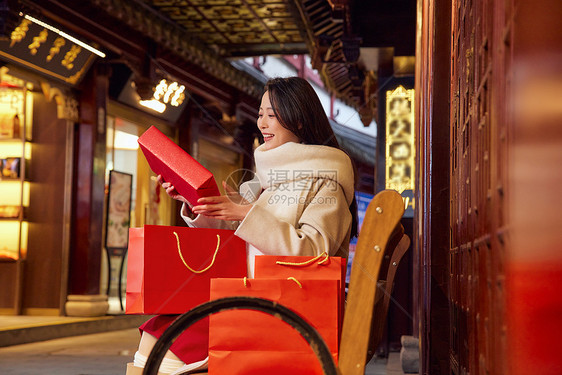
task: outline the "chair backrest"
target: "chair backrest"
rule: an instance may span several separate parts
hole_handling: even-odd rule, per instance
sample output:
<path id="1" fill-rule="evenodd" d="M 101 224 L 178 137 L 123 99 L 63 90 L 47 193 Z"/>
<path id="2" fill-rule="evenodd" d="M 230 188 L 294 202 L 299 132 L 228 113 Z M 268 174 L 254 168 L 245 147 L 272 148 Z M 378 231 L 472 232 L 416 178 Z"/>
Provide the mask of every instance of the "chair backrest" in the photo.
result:
<path id="1" fill-rule="evenodd" d="M 404 233 L 400 220 L 404 212 L 404 204 L 401 196 L 396 191 L 386 190 L 377 194 L 368 206 L 364 219 L 353 259 L 339 354 L 339 369 L 343 375 L 364 374 L 366 362 L 371 358 L 382 336 L 396 270 L 399 263 L 409 245 L 409 238 Z"/>
<path id="2" fill-rule="evenodd" d="M 381 266 L 381 270 L 379 273 L 379 278 L 377 285 L 374 310 L 372 319 L 371 332 L 371 336 L 368 347 L 366 363 L 374 356 L 378 346 L 382 339 L 386 323 L 386 319 L 387 315 L 396 273 L 399 264 L 409 247 L 410 243 L 410 238 L 404 232 L 402 225 L 399 225 L 400 232 L 395 235 L 388 246 L 385 252 L 385 261 Z"/>

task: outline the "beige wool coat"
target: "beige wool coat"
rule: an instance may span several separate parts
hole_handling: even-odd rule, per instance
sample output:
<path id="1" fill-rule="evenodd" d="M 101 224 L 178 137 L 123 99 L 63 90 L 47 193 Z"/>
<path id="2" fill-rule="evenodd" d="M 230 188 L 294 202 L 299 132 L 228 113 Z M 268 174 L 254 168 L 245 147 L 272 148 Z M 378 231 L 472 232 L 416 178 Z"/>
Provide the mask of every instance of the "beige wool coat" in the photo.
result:
<path id="1" fill-rule="evenodd" d="M 203 228 L 236 229 L 235 234 L 247 242 L 249 275 L 253 276 L 254 257 L 259 254 L 312 256 L 319 255 L 324 251 L 333 256 L 347 257 L 352 218 L 349 208 L 354 196 L 354 174 L 350 158 L 342 151 L 329 146 L 309 145 L 289 142 L 268 151 L 262 144 L 254 153 L 256 167 L 255 178 L 241 185 L 240 194 L 253 205 L 244 220 L 240 222 L 228 222 L 198 215 L 194 220 L 187 216 L 186 207 L 182 208 L 182 216 L 189 226 Z"/>

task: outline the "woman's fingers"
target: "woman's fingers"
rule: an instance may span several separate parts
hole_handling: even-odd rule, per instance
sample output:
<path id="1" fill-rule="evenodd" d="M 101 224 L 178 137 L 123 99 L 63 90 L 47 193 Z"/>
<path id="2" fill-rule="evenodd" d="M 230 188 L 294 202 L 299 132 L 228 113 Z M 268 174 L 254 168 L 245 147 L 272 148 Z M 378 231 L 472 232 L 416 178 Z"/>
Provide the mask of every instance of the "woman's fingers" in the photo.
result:
<path id="1" fill-rule="evenodd" d="M 226 193 L 229 194 L 238 194 L 238 192 L 224 181 L 222 181 L 223 187 Z"/>
<path id="2" fill-rule="evenodd" d="M 225 208 L 221 205 L 217 204 L 208 204 L 206 205 L 199 205 L 192 207 L 192 211 L 195 213 L 206 213 L 219 211 Z"/>
<path id="3" fill-rule="evenodd" d="M 166 189 L 167 192 L 171 191 L 175 189 L 173 185 L 169 182 L 165 182 L 162 177 L 162 175 L 158 175 L 157 177 L 157 181 L 162 187 L 162 188 Z"/>
<path id="4" fill-rule="evenodd" d="M 207 197 L 199 198 L 197 202 L 198 206 L 200 204 L 216 204 L 226 202 L 228 198 L 224 196 L 215 196 L 211 197 Z"/>
<path id="5" fill-rule="evenodd" d="M 223 211 L 215 211 L 217 212 L 212 212 L 200 213 L 203 215 L 208 217 L 212 217 L 218 219 L 223 219 L 224 221 L 224 216 L 222 212 Z"/>
<path id="6" fill-rule="evenodd" d="M 206 197 L 198 199 L 197 204 L 191 208 L 193 213 L 211 217 L 223 220 L 243 220 L 251 207 L 251 205 L 241 205 L 234 202 L 233 203 L 232 196 L 224 196 Z"/>
<path id="7" fill-rule="evenodd" d="M 223 186 L 229 200 L 237 204 L 245 204 L 249 203 L 239 194 L 239 192 L 234 189 L 224 181 L 223 182 Z"/>
<path id="8" fill-rule="evenodd" d="M 199 206 L 194 206 L 192 209 L 193 212 L 200 212 L 198 213 L 205 212 L 210 212 L 217 211 L 222 209 L 222 207 L 217 207 L 217 205 L 197 205 Z"/>
<path id="9" fill-rule="evenodd" d="M 157 181 L 162 187 L 165 191 L 167 195 L 171 197 L 173 199 L 179 200 L 180 202 L 187 203 L 187 201 L 184 197 L 180 195 L 171 182 L 164 182 L 163 178 L 161 174 L 157 175 Z"/>

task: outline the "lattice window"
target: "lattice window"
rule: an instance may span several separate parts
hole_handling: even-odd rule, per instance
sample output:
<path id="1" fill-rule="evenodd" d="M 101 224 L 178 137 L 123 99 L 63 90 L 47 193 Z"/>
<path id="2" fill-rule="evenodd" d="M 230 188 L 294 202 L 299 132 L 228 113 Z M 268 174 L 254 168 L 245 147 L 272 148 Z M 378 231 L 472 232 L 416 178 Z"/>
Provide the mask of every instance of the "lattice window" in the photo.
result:
<path id="1" fill-rule="evenodd" d="M 511 86 L 510 67 L 513 59 L 510 44 L 514 6 L 513 0 L 491 1 L 454 0 L 452 8 L 451 89 L 451 180 L 450 184 L 451 208 L 450 230 L 451 236 L 451 275 L 450 279 L 451 333 L 450 359 L 452 372 L 456 374 L 503 374 L 505 344 L 494 340 L 504 337 L 504 321 L 502 316 L 504 303 L 503 281 L 504 241 L 503 235 L 507 208 L 504 203 L 507 183 L 507 163 L 510 122 L 506 100 Z"/>

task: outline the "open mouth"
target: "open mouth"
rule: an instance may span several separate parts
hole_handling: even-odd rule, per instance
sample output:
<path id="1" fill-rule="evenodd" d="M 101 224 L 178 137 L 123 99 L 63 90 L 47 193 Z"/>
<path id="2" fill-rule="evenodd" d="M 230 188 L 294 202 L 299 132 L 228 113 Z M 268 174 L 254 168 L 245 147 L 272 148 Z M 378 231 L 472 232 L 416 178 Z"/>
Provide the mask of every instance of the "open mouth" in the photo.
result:
<path id="1" fill-rule="evenodd" d="M 268 141 L 272 139 L 274 136 L 275 135 L 271 134 L 264 133 L 263 135 L 264 141 Z"/>

